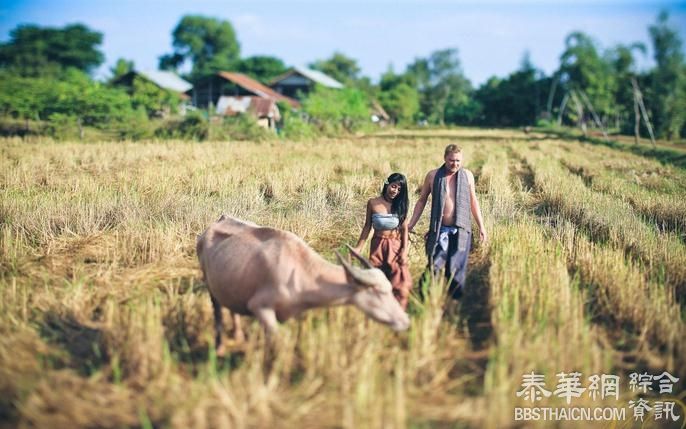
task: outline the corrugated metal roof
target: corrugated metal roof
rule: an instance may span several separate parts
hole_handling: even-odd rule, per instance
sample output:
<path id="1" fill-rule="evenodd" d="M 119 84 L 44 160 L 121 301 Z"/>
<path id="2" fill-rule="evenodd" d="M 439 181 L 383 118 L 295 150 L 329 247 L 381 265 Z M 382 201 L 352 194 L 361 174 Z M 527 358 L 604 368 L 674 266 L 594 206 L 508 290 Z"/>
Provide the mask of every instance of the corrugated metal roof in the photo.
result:
<path id="1" fill-rule="evenodd" d="M 258 118 L 270 117 L 277 121 L 281 120 L 280 113 L 278 107 L 273 99 L 267 99 L 263 98 L 253 97 L 250 106 L 250 110 L 256 114 Z"/>
<path id="2" fill-rule="evenodd" d="M 217 113 L 229 116 L 242 113 L 251 112 L 258 118 L 272 118 L 277 121 L 281 120 L 280 112 L 276 104 L 276 100 L 269 98 L 265 98 L 258 96 L 220 96 L 217 103 Z"/>
<path id="3" fill-rule="evenodd" d="M 299 102 L 281 94 L 253 79 L 241 73 L 227 72 L 221 71 L 223 72 L 218 72 L 218 75 L 252 92 L 261 97 L 273 99 L 279 101 L 285 101 L 294 107 L 299 107 Z"/>
<path id="4" fill-rule="evenodd" d="M 155 70 L 135 71 L 139 74 L 162 88 L 182 93 L 190 90 L 193 86 L 192 84 L 184 80 L 172 72 Z"/>
<path id="5" fill-rule="evenodd" d="M 294 70 L 311 80 L 322 85 L 326 87 L 338 89 L 345 87 L 343 84 L 334 79 L 320 71 L 311 69 L 304 67 L 294 67 Z"/>

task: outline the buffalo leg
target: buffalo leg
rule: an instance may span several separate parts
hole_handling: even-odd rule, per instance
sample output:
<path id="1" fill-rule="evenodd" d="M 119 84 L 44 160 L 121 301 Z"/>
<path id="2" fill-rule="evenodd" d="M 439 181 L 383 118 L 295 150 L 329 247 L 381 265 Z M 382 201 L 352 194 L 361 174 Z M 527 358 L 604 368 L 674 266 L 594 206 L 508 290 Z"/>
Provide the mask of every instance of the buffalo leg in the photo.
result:
<path id="1" fill-rule="evenodd" d="M 263 296 L 254 296 L 247 304 L 248 308 L 251 312 L 260 322 L 265 331 L 267 339 L 269 339 L 277 334 L 278 327 L 278 323 L 274 309 L 271 301 Z"/>
<path id="2" fill-rule="evenodd" d="M 252 313 L 260 322 L 265 331 L 265 341 L 266 339 L 263 367 L 263 373 L 266 383 L 271 373 L 275 357 L 278 352 L 278 321 L 274 309 L 265 302 L 267 300 L 262 300 L 258 297 L 255 297 L 248 302 L 248 307 Z"/>
<path id="3" fill-rule="evenodd" d="M 215 345 L 216 355 L 222 357 L 225 353 L 224 345 L 222 339 L 223 327 L 222 308 L 216 298 L 210 294 L 211 299 L 213 307 L 214 320 L 215 334 Z"/>
<path id="4" fill-rule="evenodd" d="M 233 326 L 233 338 L 236 343 L 243 343 L 245 339 L 241 324 L 240 315 L 231 311 Z"/>

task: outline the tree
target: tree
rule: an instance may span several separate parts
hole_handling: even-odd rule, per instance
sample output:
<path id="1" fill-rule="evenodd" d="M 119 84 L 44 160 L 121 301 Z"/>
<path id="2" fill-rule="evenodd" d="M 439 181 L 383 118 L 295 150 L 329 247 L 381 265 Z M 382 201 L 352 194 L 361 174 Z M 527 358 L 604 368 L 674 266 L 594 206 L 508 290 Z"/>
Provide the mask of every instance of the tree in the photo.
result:
<path id="1" fill-rule="evenodd" d="M 467 101 L 472 90 L 470 82 L 464 77 L 461 68 L 457 49 L 445 49 L 431 53 L 428 59 L 417 59 L 408 66 L 406 73 L 420 94 L 420 104 L 422 114 L 431 121 L 442 125 L 446 123 L 446 111 L 449 107 L 453 111 L 459 110 L 459 107 Z"/>
<path id="2" fill-rule="evenodd" d="M 196 15 L 185 15 L 181 20 L 172 33 L 173 39 L 174 52 L 160 57 L 159 68 L 165 70 L 176 70 L 186 61 L 190 61 L 192 65 L 190 76 L 191 80 L 223 70 L 229 70 L 239 60 L 240 48 L 233 27 L 230 22 L 208 17 Z"/>
<path id="3" fill-rule="evenodd" d="M 419 93 L 414 86 L 414 81 L 408 73 L 400 74 L 396 74 L 393 70 L 392 64 L 388 68 L 381 76 L 376 94 L 374 98 L 378 99 L 381 104 L 395 123 L 408 123 L 414 120 L 419 110 L 420 102 Z"/>
<path id="4" fill-rule="evenodd" d="M 636 69 L 636 65 L 634 52 L 646 54 L 646 47 L 641 43 L 635 43 L 628 45 L 618 44 L 608 52 L 608 58 L 615 76 L 616 82 L 614 97 L 616 105 L 617 122 L 618 128 L 624 132 L 633 133 L 633 127 L 635 122 L 634 111 L 634 92 L 632 84 L 632 79 L 638 79 L 639 75 Z"/>
<path id="5" fill-rule="evenodd" d="M 110 72 L 112 73 L 112 78 L 111 76 L 110 81 L 114 81 L 128 73 L 134 69 L 134 61 L 126 60 L 122 58 L 119 58 L 113 67 L 110 68 Z"/>
<path id="6" fill-rule="evenodd" d="M 128 123 L 133 114 L 130 97 L 123 91 L 94 81 L 84 72 L 74 69 L 64 70 L 59 80 L 48 77 L 23 77 L 5 72 L 0 73 L 0 113 L 27 120 L 27 130 L 29 120 L 50 120 L 63 125 L 68 123 L 79 127 L 82 136 L 84 126 L 104 127 L 116 123 Z"/>
<path id="7" fill-rule="evenodd" d="M 581 32 L 573 32 L 566 37 L 565 44 L 565 50 L 561 56 L 560 76 L 566 89 L 579 91 L 587 96 L 595 111 L 602 116 L 613 115 L 615 106 L 614 98 L 616 82 L 610 62 L 600 55 L 595 42 L 587 35 Z"/>
<path id="8" fill-rule="evenodd" d="M 137 76 L 133 78 L 131 97 L 131 103 L 134 109 L 143 108 L 149 117 L 158 115 L 163 116 L 167 111 L 176 112 L 178 106 L 181 100 L 179 95 L 173 92 L 161 88 L 144 78 Z"/>
<path id="9" fill-rule="evenodd" d="M 348 131 L 353 131 L 362 124 L 369 121 L 370 116 L 369 109 L 369 103 L 365 95 L 362 91 L 353 88 L 335 89 L 331 89 L 318 85 L 315 88 L 302 103 L 303 110 L 309 115 L 325 129 L 331 128 L 335 131 L 341 126 Z"/>
<path id="10" fill-rule="evenodd" d="M 407 123 L 411 122 L 416 114 L 419 110 L 419 94 L 415 89 L 406 83 L 401 83 L 386 91 L 382 91 L 379 96 L 379 101 L 396 123 Z"/>
<path id="11" fill-rule="evenodd" d="M 677 31 L 668 25 L 668 16 L 667 12 L 661 12 L 654 25 L 649 27 L 649 31 L 653 47 L 656 66 L 651 75 L 652 84 L 649 96 L 649 103 L 653 112 L 653 119 L 658 136 L 663 136 L 670 139 L 678 137 L 686 121 L 686 68 L 682 51 L 682 42 L 678 35 Z"/>
<path id="12" fill-rule="evenodd" d="M 519 70 L 512 73 L 505 79 L 491 78 L 475 92 L 474 98 L 481 108 L 479 123 L 483 125 L 498 126 L 518 126 L 534 124 L 543 104 L 542 99 L 544 81 L 539 71 L 533 66 L 527 53 L 525 53 Z"/>
<path id="13" fill-rule="evenodd" d="M 334 52 L 331 58 L 324 60 L 318 60 L 311 64 L 310 67 L 316 70 L 318 70 L 342 83 L 347 86 L 355 86 L 360 70 L 356 60 L 350 58 L 339 52 Z"/>
<path id="14" fill-rule="evenodd" d="M 286 67 L 282 60 L 278 58 L 270 56 L 253 56 L 241 60 L 236 67 L 236 70 L 262 82 L 267 82 L 287 71 Z"/>
<path id="15" fill-rule="evenodd" d="M 69 68 L 74 68 L 89 73 L 103 62 L 104 56 L 97 48 L 102 42 L 102 34 L 91 30 L 83 24 L 72 24 L 61 28 L 41 27 L 34 25 L 20 25 L 10 32 L 10 42 L 0 44 L 0 67 L 11 69 L 23 76 L 40 76 L 53 75 Z"/>

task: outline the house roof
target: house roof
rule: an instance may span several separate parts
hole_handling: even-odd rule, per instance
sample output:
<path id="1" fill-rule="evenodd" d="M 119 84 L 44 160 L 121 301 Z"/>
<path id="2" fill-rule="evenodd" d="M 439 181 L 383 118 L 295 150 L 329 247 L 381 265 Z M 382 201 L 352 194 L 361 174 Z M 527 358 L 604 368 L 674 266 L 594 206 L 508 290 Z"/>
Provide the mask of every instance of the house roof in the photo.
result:
<path id="1" fill-rule="evenodd" d="M 134 72 L 144 77 L 162 88 L 182 93 L 190 90 L 193 86 L 192 84 L 184 80 L 174 73 L 169 71 L 149 70 L 135 71 Z"/>
<path id="2" fill-rule="evenodd" d="M 280 94 L 272 89 L 245 75 L 240 73 L 222 71 L 217 74 L 225 79 L 234 83 L 261 97 L 272 99 L 278 101 L 285 101 L 294 107 L 299 107 L 300 103 L 298 101 Z"/>
<path id="3" fill-rule="evenodd" d="M 320 71 L 307 68 L 303 67 L 293 67 L 299 73 L 313 81 L 322 85 L 330 88 L 334 88 L 338 89 L 343 88 L 343 84 L 329 76 Z"/>
<path id="4" fill-rule="evenodd" d="M 280 112 L 275 100 L 271 98 L 266 98 L 258 96 L 220 96 L 217 103 L 217 112 L 224 115 L 231 116 L 243 113 L 250 112 L 258 118 L 272 118 L 277 121 L 281 120 Z"/>
<path id="5" fill-rule="evenodd" d="M 278 107 L 273 99 L 269 99 L 254 97 L 251 101 L 249 109 L 255 113 L 258 118 L 269 117 L 273 117 L 276 121 L 280 120 L 280 113 Z"/>
<path id="6" fill-rule="evenodd" d="M 288 77 L 295 73 L 297 73 L 314 82 L 329 88 L 339 89 L 344 87 L 343 84 L 320 71 L 311 69 L 304 67 L 293 67 L 291 70 L 273 79 L 271 83 L 272 85 Z"/>

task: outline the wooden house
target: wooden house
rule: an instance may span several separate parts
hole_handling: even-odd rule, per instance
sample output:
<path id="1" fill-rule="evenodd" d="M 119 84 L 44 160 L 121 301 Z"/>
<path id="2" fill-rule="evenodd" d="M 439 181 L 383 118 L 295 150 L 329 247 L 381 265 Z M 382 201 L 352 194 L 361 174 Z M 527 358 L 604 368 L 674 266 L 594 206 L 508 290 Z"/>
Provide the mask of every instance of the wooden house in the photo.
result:
<path id="1" fill-rule="evenodd" d="M 256 97 L 271 100 L 275 102 L 284 101 L 296 109 L 300 105 L 298 101 L 283 95 L 255 80 L 243 74 L 239 73 L 221 71 L 215 74 L 207 76 L 198 80 L 193 87 L 187 93 L 191 98 L 193 105 L 200 108 L 217 107 L 220 97 Z"/>

